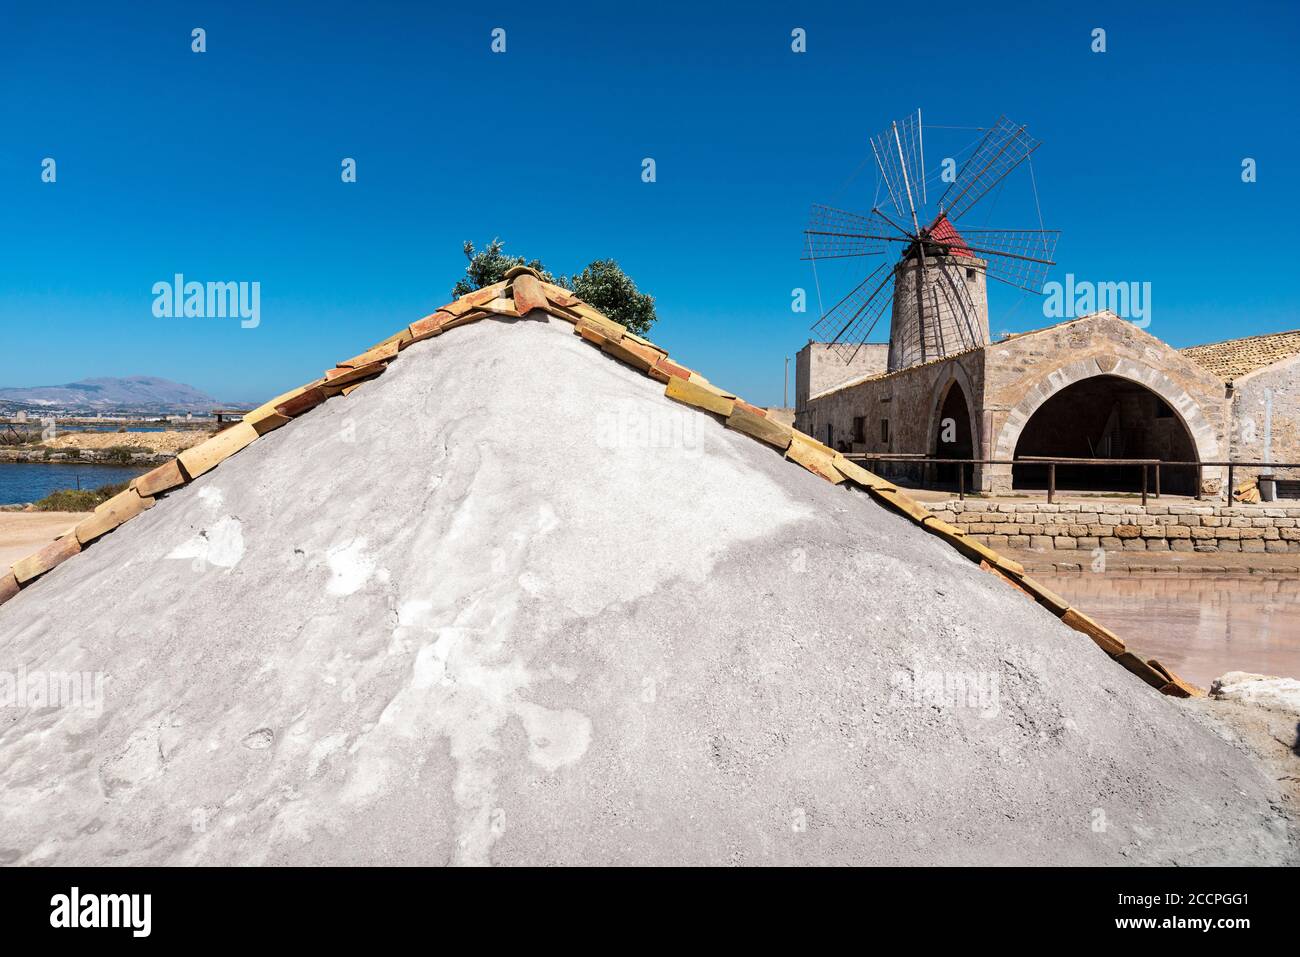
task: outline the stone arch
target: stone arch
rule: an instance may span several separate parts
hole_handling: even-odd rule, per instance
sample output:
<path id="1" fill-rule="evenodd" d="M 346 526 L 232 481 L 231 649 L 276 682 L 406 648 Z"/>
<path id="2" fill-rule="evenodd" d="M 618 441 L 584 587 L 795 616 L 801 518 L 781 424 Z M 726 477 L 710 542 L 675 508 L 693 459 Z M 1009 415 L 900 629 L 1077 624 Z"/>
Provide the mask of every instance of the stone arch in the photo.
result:
<path id="1" fill-rule="evenodd" d="M 929 405 L 930 419 L 927 434 L 926 455 L 933 455 L 941 426 L 942 410 L 952 387 L 956 386 L 962 390 L 967 405 L 973 453 L 972 458 L 981 458 L 981 432 L 977 418 L 975 395 L 972 382 L 965 368 L 957 363 L 952 363 L 944 376 L 938 379 L 932 392 Z"/>
<path id="2" fill-rule="evenodd" d="M 1157 369 L 1129 358 L 1119 358 L 1111 368 L 1103 368 L 1106 359 L 1090 358 L 1069 363 L 1056 368 L 1038 381 L 1010 411 L 995 440 L 992 458 L 1011 460 L 1023 430 L 1031 417 L 1048 399 L 1065 388 L 1092 377 L 1109 376 L 1126 379 L 1144 387 L 1163 399 L 1179 418 L 1190 436 L 1199 462 L 1221 461 L 1221 447 L 1213 427 L 1196 401 L 1187 391 Z M 1206 468 L 1204 478 L 1220 478 L 1221 469 Z M 1000 466 L 996 469 L 1009 477 L 1011 466 Z"/>
<path id="3" fill-rule="evenodd" d="M 981 431 L 978 427 L 977 411 L 974 391 L 968 372 L 958 363 L 948 363 L 929 394 L 929 417 L 924 454 L 939 459 L 950 457 L 945 452 L 956 452 L 951 457 L 968 458 L 980 458 Z M 954 388 L 965 408 L 964 422 L 958 424 L 958 447 L 954 449 L 940 448 L 942 424 L 954 397 Z M 955 465 L 934 462 L 923 467 L 923 483 L 957 487 L 958 478 Z M 979 467 L 966 465 L 959 467 L 967 474 L 966 487 L 971 489 Z M 964 439 L 969 439 L 969 452 L 965 448 Z M 964 425 L 966 435 L 962 435 Z"/>

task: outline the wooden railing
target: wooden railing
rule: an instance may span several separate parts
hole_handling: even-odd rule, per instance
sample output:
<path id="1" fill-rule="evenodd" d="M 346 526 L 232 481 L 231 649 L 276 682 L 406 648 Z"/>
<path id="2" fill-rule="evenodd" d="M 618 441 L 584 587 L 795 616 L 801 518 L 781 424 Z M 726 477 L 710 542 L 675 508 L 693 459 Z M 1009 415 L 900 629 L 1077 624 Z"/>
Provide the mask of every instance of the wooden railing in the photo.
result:
<path id="1" fill-rule="evenodd" d="M 1151 459 L 1078 458 L 1068 457 L 1026 456 L 1010 459 L 942 458 L 908 453 L 844 453 L 845 457 L 874 471 L 879 471 L 879 464 L 886 462 L 927 465 L 935 464 L 956 465 L 959 500 L 965 498 L 965 465 L 1029 465 L 1046 466 L 1048 471 L 1047 502 L 1054 502 L 1056 491 L 1056 469 L 1057 465 L 1080 466 L 1138 467 L 1141 471 L 1141 496 L 1143 505 L 1147 505 L 1149 489 L 1157 499 L 1161 496 L 1161 468 L 1196 468 L 1195 500 L 1202 500 L 1203 469 L 1215 467 L 1227 467 L 1228 479 L 1224 487 L 1224 497 L 1231 504 L 1235 468 L 1287 469 L 1300 468 L 1300 463 L 1268 462 L 1237 460 L 1218 462 L 1178 461 Z M 1151 476 L 1155 487 L 1151 489 Z"/>

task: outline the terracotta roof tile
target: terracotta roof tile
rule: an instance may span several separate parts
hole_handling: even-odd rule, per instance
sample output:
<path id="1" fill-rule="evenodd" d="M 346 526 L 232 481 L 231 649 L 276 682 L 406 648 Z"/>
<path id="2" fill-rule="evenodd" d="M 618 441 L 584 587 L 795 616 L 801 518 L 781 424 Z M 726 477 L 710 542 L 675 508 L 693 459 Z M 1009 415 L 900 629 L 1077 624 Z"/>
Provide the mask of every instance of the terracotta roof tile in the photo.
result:
<path id="1" fill-rule="evenodd" d="M 1183 355 L 1225 381 L 1241 377 L 1258 369 L 1300 354 L 1300 329 L 1286 332 L 1261 335 L 1190 347 L 1180 350 Z"/>

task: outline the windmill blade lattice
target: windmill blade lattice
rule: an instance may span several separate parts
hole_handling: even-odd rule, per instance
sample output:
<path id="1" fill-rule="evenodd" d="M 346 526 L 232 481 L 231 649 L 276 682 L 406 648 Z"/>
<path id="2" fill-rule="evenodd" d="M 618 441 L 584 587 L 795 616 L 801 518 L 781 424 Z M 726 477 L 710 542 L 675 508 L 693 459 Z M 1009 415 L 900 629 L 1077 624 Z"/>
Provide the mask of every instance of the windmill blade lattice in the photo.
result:
<path id="1" fill-rule="evenodd" d="M 954 330 L 953 342 L 936 341 L 934 355 L 943 355 L 966 350 L 986 343 L 978 308 L 966 283 L 958 280 L 951 272 L 939 271 L 937 282 L 932 287 L 935 292 L 932 315 L 940 315 L 941 311 L 954 318 L 948 325 Z M 936 334 L 942 337 L 943 323 L 932 323 L 932 328 L 937 330 Z"/>
<path id="2" fill-rule="evenodd" d="M 940 206 L 949 220 L 954 222 L 971 209 L 985 195 L 1042 144 L 1026 132 L 1025 126 L 1013 123 L 1002 115 L 986 133 L 983 139 L 940 200 Z"/>
<path id="3" fill-rule="evenodd" d="M 891 205 L 898 216 L 914 220 L 917 212 L 925 203 L 925 182 L 920 117 L 919 112 L 895 123 L 886 130 L 871 138 L 873 152 L 890 197 Z"/>
<path id="4" fill-rule="evenodd" d="M 851 363 L 865 343 L 864 342 L 848 342 L 820 343 L 820 347 L 833 354 L 846 364 Z"/>
<path id="5" fill-rule="evenodd" d="M 882 254 L 885 250 L 886 242 L 883 237 L 894 231 L 878 213 L 860 214 L 816 203 L 812 208 L 808 226 L 805 231 L 805 245 L 802 260 L 820 260 Z"/>
<path id="6" fill-rule="evenodd" d="M 890 262 L 880 264 L 853 290 L 817 320 L 813 327 L 817 339 L 824 342 L 862 344 L 879 318 L 892 301 L 892 288 L 893 268 Z"/>
<path id="7" fill-rule="evenodd" d="M 962 231 L 966 246 L 976 256 L 987 261 L 986 276 L 1002 282 L 1037 294 L 1041 292 L 1048 270 L 1054 263 L 1054 251 L 1060 234 L 1060 230 L 1018 230 L 969 228 Z"/>

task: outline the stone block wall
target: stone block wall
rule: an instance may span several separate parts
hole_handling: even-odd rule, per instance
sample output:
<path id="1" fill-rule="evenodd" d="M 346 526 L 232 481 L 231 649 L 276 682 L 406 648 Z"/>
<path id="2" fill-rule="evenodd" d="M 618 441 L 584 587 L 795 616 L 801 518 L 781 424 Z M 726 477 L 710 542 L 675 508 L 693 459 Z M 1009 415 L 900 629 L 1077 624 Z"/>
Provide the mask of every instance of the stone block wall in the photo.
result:
<path id="1" fill-rule="evenodd" d="M 1233 412 L 1235 423 L 1232 442 L 1234 458 L 1252 461 L 1300 462 L 1300 355 L 1257 370 L 1234 381 Z M 1269 471 L 1286 480 L 1300 480 L 1300 469 L 1271 469 L 1243 468 L 1235 471 L 1242 478 Z"/>
<path id="2" fill-rule="evenodd" d="M 889 346 L 885 343 L 865 343 L 853 353 L 840 347 L 829 347 L 826 343 L 808 342 L 796 355 L 796 410 L 801 411 L 807 406 L 809 397 L 833 388 L 842 383 L 861 377 L 885 372 Z"/>
<path id="3" fill-rule="evenodd" d="M 953 381 L 965 391 L 969 408 L 977 409 L 980 401 L 984 370 L 985 350 L 974 350 L 959 356 L 914 367 L 873 379 L 815 399 L 797 411 L 795 427 L 825 443 L 829 434 L 835 447 L 853 451 L 933 454 L 939 409 L 946 390 Z M 976 450 L 981 448 L 981 436 L 987 433 L 978 417 L 973 417 L 970 427 Z M 864 418 L 863 442 L 853 442 L 853 422 L 856 417 Z M 888 475 L 916 477 L 906 466 L 898 465 L 882 470 Z M 881 421 L 889 421 L 889 440 L 881 440 Z"/>
<path id="4" fill-rule="evenodd" d="M 1300 553 L 1300 506 L 1200 504 L 1179 505 L 1095 503 L 988 502 L 975 499 L 953 500 L 930 505 L 933 515 L 964 530 L 991 547 L 1027 548 L 1051 550 L 1086 550 L 1167 551 Z"/>

